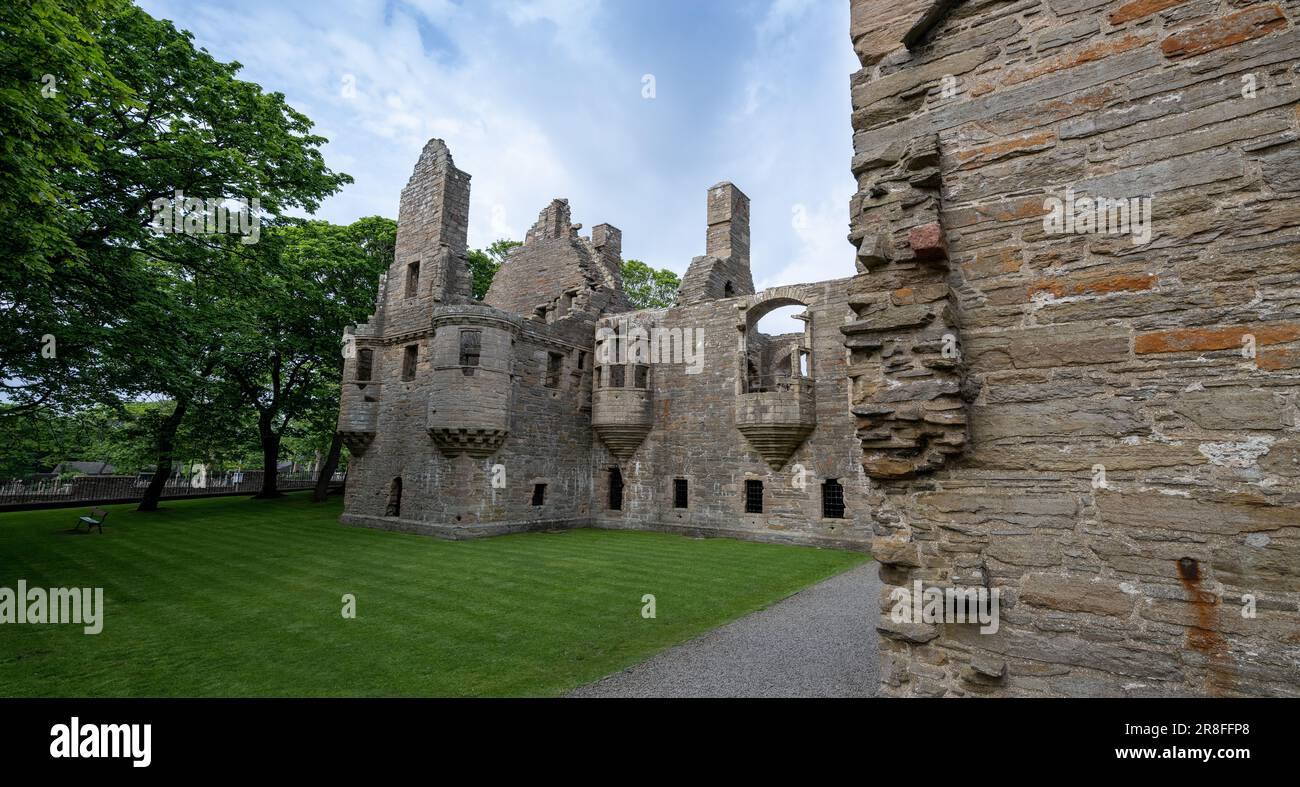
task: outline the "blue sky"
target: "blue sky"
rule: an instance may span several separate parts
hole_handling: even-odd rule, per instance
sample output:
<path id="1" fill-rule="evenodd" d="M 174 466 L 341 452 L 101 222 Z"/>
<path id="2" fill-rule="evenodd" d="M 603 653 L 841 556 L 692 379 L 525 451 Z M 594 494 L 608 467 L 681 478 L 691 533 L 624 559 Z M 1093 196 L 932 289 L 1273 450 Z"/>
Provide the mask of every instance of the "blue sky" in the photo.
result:
<path id="1" fill-rule="evenodd" d="M 757 287 L 853 275 L 852 247 L 847 243 L 847 202 L 853 190 L 848 78 L 856 66 L 848 36 L 848 2 L 841 0 L 317 0 L 307 2 L 139 0 L 152 15 L 173 20 L 219 59 L 243 63 L 242 77 L 284 94 L 331 142 L 323 149 L 328 164 L 357 180 L 324 204 L 317 216 L 342 224 L 372 213 L 396 217 L 398 197 L 427 138 L 445 138 L 459 167 L 472 175 L 470 245 L 479 248 L 502 236 L 519 239 L 553 197 L 567 197 L 584 233 L 603 221 L 622 228 L 624 256 L 683 273 L 692 257 L 703 253 L 706 188 L 730 179 L 751 197 L 753 273 Z M 654 75 L 654 98 L 644 98 L 645 75 Z"/>

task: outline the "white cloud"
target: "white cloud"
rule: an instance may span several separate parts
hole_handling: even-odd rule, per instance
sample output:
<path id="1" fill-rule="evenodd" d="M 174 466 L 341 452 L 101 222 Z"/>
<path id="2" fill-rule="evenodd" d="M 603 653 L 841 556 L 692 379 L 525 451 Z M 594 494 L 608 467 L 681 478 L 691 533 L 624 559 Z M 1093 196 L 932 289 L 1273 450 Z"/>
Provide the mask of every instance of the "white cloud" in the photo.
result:
<path id="1" fill-rule="evenodd" d="M 852 274 L 852 248 L 845 242 L 848 196 L 852 191 L 848 88 L 853 61 L 845 4 L 808 0 L 776 0 L 746 28 L 735 26 L 742 13 L 726 7 L 710 17 L 685 3 L 670 3 L 638 17 L 630 0 L 514 0 L 405 0 L 373 5 L 334 0 L 279 5 L 236 0 L 226 7 L 171 0 L 139 0 L 152 15 L 174 19 L 220 60 L 243 62 L 242 77 L 286 94 L 288 101 L 318 123 L 317 131 L 327 137 L 326 162 L 357 180 L 323 205 L 320 217 L 342 224 L 373 213 L 396 217 L 398 198 L 427 139 L 446 139 L 458 166 L 472 175 L 470 246 L 482 247 L 501 237 L 520 239 L 550 198 L 570 197 L 575 219 L 588 227 L 605 220 L 623 229 L 625 255 L 683 272 L 692 256 L 704 252 L 704 188 L 719 180 L 732 180 L 752 198 L 754 280 L 771 284 L 832 279 Z M 641 76 L 649 70 L 659 75 L 658 99 L 641 99 Z M 792 206 L 807 205 L 806 226 L 791 226 Z M 707 57 L 686 47 L 709 41 Z M 675 70 L 685 60 L 708 71 Z"/>

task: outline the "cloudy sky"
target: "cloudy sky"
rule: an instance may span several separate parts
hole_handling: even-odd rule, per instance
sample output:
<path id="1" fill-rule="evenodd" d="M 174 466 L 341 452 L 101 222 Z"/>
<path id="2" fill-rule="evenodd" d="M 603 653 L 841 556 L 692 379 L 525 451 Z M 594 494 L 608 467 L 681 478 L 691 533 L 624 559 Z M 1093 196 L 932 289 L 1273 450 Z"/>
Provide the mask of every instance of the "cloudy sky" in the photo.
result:
<path id="1" fill-rule="evenodd" d="M 848 77 L 856 66 L 848 36 L 848 3 L 843 0 L 254 0 L 202 3 L 185 0 L 138 0 L 152 15 L 173 20 L 219 59 L 243 63 L 242 77 L 284 94 L 330 141 L 323 151 L 328 164 L 357 180 L 325 203 L 318 216 L 341 224 L 372 213 L 396 218 L 398 196 L 424 143 L 433 136 L 447 140 L 458 167 L 472 174 L 470 245 L 479 248 L 500 237 L 519 239 L 553 197 L 567 197 L 584 232 L 604 221 L 623 229 L 624 256 L 683 273 L 693 256 L 703 253 L 706 188 L 730 179 L 751 197 L 754 279 L 758 287 L 852 275 L 852 249 L 847 242 L 847 203 L 852 191 Z"/>

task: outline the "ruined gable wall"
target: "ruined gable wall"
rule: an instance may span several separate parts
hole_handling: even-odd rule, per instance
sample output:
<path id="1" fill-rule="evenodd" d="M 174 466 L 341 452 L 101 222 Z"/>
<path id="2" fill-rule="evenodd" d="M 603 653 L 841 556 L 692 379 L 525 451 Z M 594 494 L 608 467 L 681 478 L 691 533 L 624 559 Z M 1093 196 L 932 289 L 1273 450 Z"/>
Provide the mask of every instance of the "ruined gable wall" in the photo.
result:
<path id="1" fill-rule="evenodd" d="M 949 310 L 962 361 L 951 373 L 969 421 L 966 447 L 935 471 L 874 479 L 874 552 L 882 564 L 882 690 L 891 695 L 1297 694 L 1300 678 L 1300 422 L 1296 402 L 1300 379 L 1300 114 L 1300 4 L 1193 0 L 976 0 L 953 5 L 931 30 L 915 22 L 936 4 L 852 0 L 854 43 L 865 67 L 852 78 L 856 194 L 850 227 L 863 271 L 850 285 L 868 321 L 895 314 L 923 289 Z M 914 582 L 988 586 L 1002 590 L 1001 629 L 992 635 L 962 624 L 895 624 L 888 593 Z M 1152 197 L 1152 239 L 1136 246 L 1128 235 L 1047 234 L 1044 199 L 1069 189 L 1091 197 Z M 844 337 L 854 353 L 855 400 L 866 401 L 889 346 L 862 332 Z M 938 146 L 938 177 L 907 166 L 931 140 Z M 908 332 L 932 330 L 937 314 L 915 328 L 896 318 L 894 336 L 909 353 Z M 1256 617 L 1242 617 L 1242 596 L 1254 597 Z M 1254 337 L 1255 357 L 1243 357 L 1243 337 Z M 881 416 L 873 410 L 860 418 L 871 431 Z M 911 51 L 897 43 L 920 30 Z M 935 221 L 939 234 L 914 231 Z"/>
<path id="2" fill-rule="evenodd" d="M 523 245 L 513 248 L 496 274 L 484 299 L 485 304 L 528 318 L 539 317 L 548 323 L 564 317 L 574 310 L 591 312 L 592 316 L 607 311 L 625 311 L 628 306 L 621 284 L 621 231 L 607 224 L 596 225 L 590 237 L 579 236 L 580 225 L 572 224 L 568 200 L 555 199 L 540 214 L 538 220 L 527 233 Z"/>

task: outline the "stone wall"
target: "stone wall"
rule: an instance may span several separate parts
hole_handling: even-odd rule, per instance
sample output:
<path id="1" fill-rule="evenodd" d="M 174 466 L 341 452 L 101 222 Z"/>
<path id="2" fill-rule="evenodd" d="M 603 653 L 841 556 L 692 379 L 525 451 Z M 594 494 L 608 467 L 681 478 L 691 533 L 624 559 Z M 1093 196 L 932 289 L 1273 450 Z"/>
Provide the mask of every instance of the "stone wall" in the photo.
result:
<path id="1" fill-rule="evenodd" d="M 642 327 L 648 335 L 673 337 L 663 346 L 674 346 L 679 339 L 703 342 L 698 364 L 660 360 L 649 366 L 649 417 L 634 449 L 621 458 L 611 453 L 603 432 L 593 445 L 593 506 L 598 527 L 645 529 L 863 549 L 870 538 L 870 509 L 850 412 L 843 337 L 839 331 L 849 315 L 847 280 L 775 288 L 754 295 L 603 318 L 600 325 L 627 337 L 629 324 Z M 744 378 L 749 342 L 768 342 L 752 330 L 762 316 L 775 308 L 797 304 L 806 305 L 812 339 L 809 379 L 773 386 L 771 391 L 747 393 Z M 822 484 L 833 478 L 844 488 L 844 518 L 823 517 Z M 597 390 L 597 424 L 618 420 L 618 409 L 641 404 L 607 403 L 601 396 L 627 396 L 627 388 Z M 763 513 L 745 512 L 745 481 L 763 482 Z M 624 487 L 622 510 L 609 509 L 610 470 L 619 467 Z M 673 480 L 687 480 L 690 500 L 687 509 L 674 508 Z M 634 357 L 623 377 L 631 387 Z M 757 428 L 743 432 L 747 421 Z"/>
<path id="2" fill-rule="evenodd" d="M 852 79 L 856 193 L 849 221 L 862 272 L 848 285 L 861 323 L 845 330 L 865 467 L 872 476 L 873 546 L 886 585 L 881 604 L 883 693 L 894 695 L 1300 695 L 1300 360 L 1300 113 L 1300 4 L 1193 0 L 975 0 L 959 3 L 852 0 L 852 36 L 863 67 Z M 987 635 L 971 624 L 894 622 L 890 594 L 919 580 L 928 586 L 981 586 L 1001 592 L 1001 628 Z M 1064 233 L 1050 211 L 1071 196 L 1126 201 L 1150 213 L 1149 238 L 1138 222 L 1107 234 L 1078 221 Z M 938 395 L 953 418 L 942 435 L 915 434 L 895 417 L 900 406 L 924 414 Z M 960 348 L 950 359 L 930 345 L 946 332 Z M 963 449 L 920 461 L 935 442 Z"/>

